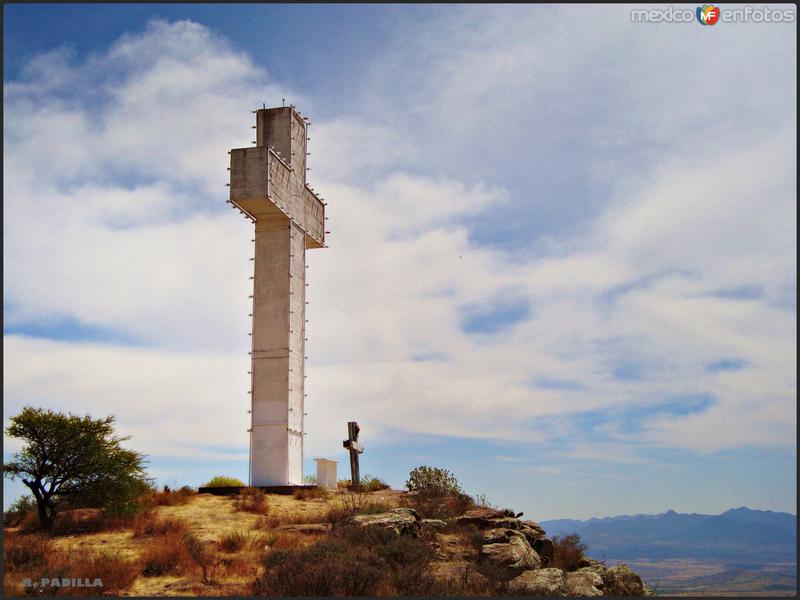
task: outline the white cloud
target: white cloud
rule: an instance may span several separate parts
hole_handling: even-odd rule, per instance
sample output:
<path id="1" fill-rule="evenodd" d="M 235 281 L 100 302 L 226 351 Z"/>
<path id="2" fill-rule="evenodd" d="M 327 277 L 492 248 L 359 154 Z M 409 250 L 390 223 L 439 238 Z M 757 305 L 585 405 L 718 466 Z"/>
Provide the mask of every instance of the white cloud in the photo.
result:
<path id="1" fill-rule="evenodd" d="M 695 53 L 712 42 L 692 41 L 677 53 L 677 67 L 658 52 L 673 34 L 613 20 L 568 19 L 573 9 L 547 9 L 541 21 L 518 8 L 496 16 L 460 11 L 435 42 L 418 41 L 418 59 L 395 49 L 375 59 L 407 86 L 381 92 L 387 80 L 376 76 L 363 92 L 364 104 L 397 116 L 397 123 L 349 116 L 312 125 L 311 181 L 329 200 L 330 248 L 309 253 L 309 453 L 332 453 L 342 435 L 330 426 L 356 417 L 375 436 L 387 430 L 538 443 L 574 433 L 574 413 L 656 404 L 672 394 L 709 393 L 719 400 L 704 414 L 649 418 L 642 433 L 579 445 L 571 455 L 635 461 L 631 441 L 707 452 L 744 445 L 790 444 L 795 440 L 795 313 L 779 307 L 795 271 L 794 140 L 794 111 L 780 119 L 766 113 L 788 106 L 744 80 L 754 66 L 723 64 L 720 73 L 701 78 Z M 26 402 L 99 414 L 113 412 L 142 451 L 158 455 L 218 456 L 220 451 L 188 446 L 186 439 L 212 447 L 245 448 L 249 223 L 224 207 L 227 149 L 249 144 L 251 108 L 265 99 L 296 96 L 268 79 L 264 70 L 200 24 L 155 22 L 83 63 L 59 51 L 37 58 L 20 82 L 6 84 L 4 247 L 6 322 L 12 325 L 62 316 L 123 333 L 144 345 L 136 348 L 44 341 L 6 335 L 5 384 L 7 414 Z M 605 204 L 541 255 L 507 253 L 472 241 L 473 228 L 500 208 L 523 211 L 536 207 L 486 175 L 517 153 L 536 170 L 540 161 L 583 173 L 607 188 Z M 530 316 L 500 332 L 473 337 L 461 330 L 461 309 L 471 305 L 490 305 L 507 298 L 529 302 Z M 710 296 L 712 290 L 757 284 L 766 297 L 743 301 Z M 635 358 L 646 367 L 641 381 L 614 380 L 613 368 Z M 705 365 L 732 355 L 749 363 L 740 373 L 708 373 Z M 774 66 L 761 72 L 767 86 L 791 92 L 789 72 Z M 754 48 L 768 55 L 787 45 L 745 37 L 738 59 Z M 578 159 L 548 156 L 562 133 Z M 589 37 L 579 46 L 555 24 L 564 19 Z M 578 382 L 573 388 L 545 389 L 535 383 L 544 379 Z M 87 90 L 68 101 L 58 99 L 60 90 Z M 620 160 L 632 157 L 642 169 L 623 169 Z M 427 353 L 440 360 L 414 360 Z"/>

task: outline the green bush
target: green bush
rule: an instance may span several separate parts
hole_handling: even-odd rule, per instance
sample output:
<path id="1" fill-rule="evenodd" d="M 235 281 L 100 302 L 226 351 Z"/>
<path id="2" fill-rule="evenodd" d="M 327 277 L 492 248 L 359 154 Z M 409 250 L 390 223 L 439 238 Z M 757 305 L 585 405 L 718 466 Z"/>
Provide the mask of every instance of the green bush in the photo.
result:
<path id="1" fill-rule="evenodd" d="M 461 486 L 454 475 L 445 469 L 435 467 L 421 466 L 414 469 L 410 472 L 408 480 L 404 486 L 411 491 L 415 491 L 438 496 L 445 496 L 459 494 L 463 493 Z"/>
<path id="2" fill-rule="evenodd" d="M 130 438 L 115 436 L 113 416 L 98 419 L 34 408 L 29 406 L 11 418 L 5 433 L 11 438 L 19 439 L 24 442 L 21 450 L 13 455 L 11 462 L 3 464 L 3 475 L 13 480 L 19 478 L 32 492 L 38 504 L 37 512 L 42 529 L 52 530 L 58 511 L 64 508 L 100 507 L 110 514 L 122 517 L 130 517 L 140 510 L 140 499 L 149 489 L 150 480 L 144 470 L 145 456 L 120 445 Z"/>
<path id="3" fill-rule="evenodd" d="M 219 475 L 214 477 L 206 483 L 200 487 L 244 487 L 245 485 L 240 479 L 233 477 Z"/>

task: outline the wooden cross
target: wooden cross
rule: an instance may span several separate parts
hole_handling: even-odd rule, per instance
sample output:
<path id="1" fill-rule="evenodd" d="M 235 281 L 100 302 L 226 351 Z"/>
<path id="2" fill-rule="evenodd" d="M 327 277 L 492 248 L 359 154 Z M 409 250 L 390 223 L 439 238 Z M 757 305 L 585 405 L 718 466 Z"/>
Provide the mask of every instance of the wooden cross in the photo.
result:
<path id="1" fill-rule="evenodd" d="M 359 459 L 358 455 L 364 452 L 364 448 L 357 442 L 360 429 L 357 422 L 348 422 L 348 439 L 343 441 L 343 447 L 349 450 L 351 471 L 351 482 L 353 487 L 358 487 L 360 484 Z"/>

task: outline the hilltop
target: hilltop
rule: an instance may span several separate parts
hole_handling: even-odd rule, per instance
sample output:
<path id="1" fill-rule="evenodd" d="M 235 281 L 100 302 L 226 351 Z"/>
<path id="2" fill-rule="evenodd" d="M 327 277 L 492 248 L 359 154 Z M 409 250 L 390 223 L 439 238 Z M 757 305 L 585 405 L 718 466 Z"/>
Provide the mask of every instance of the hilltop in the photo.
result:
<path id="1" fill-rule="evenodd" d="M 59 593 L 150 596 L 175 595 L 287 595 L 290 591 L 305 595 L 493 595 L 505 593 L 560 595 L 641 595 L 647 592 L 640 578 L 624 566 L 610 567 L 583 556 L 579 543 L 550 538 L 536 522 L 524 520 L 512 511 L 477 506 L 465 495 L 434 499 L 415 493 L 386 490 L 367 492 L 304 490 L 294 496 L 267 494 L 248 488 L 241 496 L 219 496 L 182 491 L 157 493 L 148 510 L 131 520 L 114 522 L 95 509 L 80 509 L 64 512 L 51 537 L 27 533 L 25 521 L 6 528 L 4 588 L 6 595 L 23 595 L 23 578 L 39 581 L 43 577 L 102 577 L 103 589 L 78 588 L 73 580 L 70 589 L 55 589 Z M 434 509 L 441 518 L 425 518 Z"/>

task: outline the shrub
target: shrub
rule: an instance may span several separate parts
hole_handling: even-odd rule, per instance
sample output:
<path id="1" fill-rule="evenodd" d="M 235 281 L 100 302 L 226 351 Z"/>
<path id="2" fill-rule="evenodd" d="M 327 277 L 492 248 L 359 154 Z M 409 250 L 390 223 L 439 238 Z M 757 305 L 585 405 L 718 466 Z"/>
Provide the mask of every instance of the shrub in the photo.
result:
<path id="1" fill-rule="evenodd" d="M 361 490 L 369 492 L 379 491 L 391 488 L 386 482 L 377 477 L 370 475 L 365 475 L 361 480 Z"/>
<path id="2" fill-rule="evenodd" d="M 50 551 L 50 539 L 44 535 L 7 535 L 3 541 L 4 571 L 10 572 L 39 567 L 45 564 Z"/>
<path id="3" fill-rule="evenodd" d="M 186 529 L 186 523 L 181 519 L 170 517 L 158 518 L 153 512 L 146 512 L 136 517 L 133 522 L 134 537 L 142 537 L 161 536 L 173 533 L 183 533 Z"/>
<path id="4" fill-rule="evenodd" d="M 334 506 L 329 509 L 324 518 L 325 521 L 331 523 L 334 528 L 339 527 L 345 524 L 355 515 L 374 514 L 388 511 L 392 508 L 387 504 L 380 502 L 373 502 L 366 493 L 355 491 L 350 491 L 340 497 L 340 504 Z"/>
<path id="5" fill-rule="evenodd" d="M 419 539 L 406 536 L 398 536 L 389 531 L 366 528 L 343 527 L 335 533 L 306 548 L 290 550 L 274 550 L 266 555 L 264 561 L 264 574 L 255 581 L 253 592 L 259 595 L 344 596 L 385 595 L 431 595 L 436 588 L 430 566 L 435 554 L 432 548 Z"/>
<path id="6" fill-rule="evenodd" d="M 212 546 L 201 541 L 192 534 L 186 534 L 183 539 L 184 547 L 188 555 L 202 570 L 203 583 L 208 584 L 212 584 L 214 573 L 221 562 L 216 559 Z"/>
<path id="7" fill-rule="evenodd" d="M 312 488 L 296 488 L 293 492 L 293 497 L 298 500 L 319 499 L 323 499 L 328 497 L 328 492 L 323 488 L 316 487 Z"/>
<path id="8" fill-rule="evenodd" d="M 245 487 L 234 502 L 234 509 L 237 511 L 251 512 L 257 514 L 267 514 L 269 511 L 269 506 L 267 502 L 266 496 L 262 490 L 254 487 Z"/>
<path id="9" fill-rule="evenodd" d="M 476 506 L 474 499 L 468 495 L 463 493 L 458 493 L 444 496 L 431 492 L 416 492 L 402 497 L 401 502 L 403 505 L 413 508 L 424 518 L 433 518 L 445 520 L 459 516 Z"/>
<path id="10" fill-rule="evenodd" d="M 473 499 L 475 507 L 490 508 L 495 509 L 499 508 L 491 502 L 489 502 L 485 494 L 476 494 Z"/>
<path id="11" fill-rule="evenodd" d="M 318 484 L 317 483 L 317 479 L 316 475 L 308 474 L 310 475 L 305 475 L 303 479 L 305 484 L 312 485 Z"/>
<path id="12" fill-rule="evenodd" d="M 133 517 L 116 515 L 103 509 L 89 508 L 87 509 L 74 509 L 61 512 L 56 516 L 52 528 L 52 533 L 58 535 L 71 535 L 116 530 L 130 526 Z"/>
<path id="13" fill-rule="evenodd" d="M 142 566 L 142 575 L 147 577 L 154 576 L 161 576 L 178 573 L 185 569 L 188 563 L 188 557 L 184 545 L 180 536 L 175 534 L 170 534 L 154 538 L 145 546 L 140 558 Z"/>
<path id="14" fill-rule="evenodd" d="M 164 486 L 162 491 L 151 490 L 151 492 L 142 498 L 141 505 L 145 508 L 151 508 L 159 506 L 175 506 L 187 504 L 196 493 L 195 490 L 187 486 L 182 487 L 178 490 L 172 491 L 168 486 Z"/>
<path id="15" fill-rule="evenodd" d="M 445 469 L 425 466 L 421 466 L 412 470 L 409 475 L 409 478 L 405 485 L 410 491 L 416 491 L 441 496 L 463 493 L 463 491 L 455 476 Z"/>
<path id="16" fill-rule="evenodd" d="M 246 484 L 239 479 L 234 477 L 231 477 L 220 475 L 214 477 L 200 487 L 245 487 Z"/>
<path id="17" fill-rule="evenodd" d="M 26 516 L 30 514 L 36 515 L 37 505 L 35 498 L 30 495 L 23 495 L 16 499 L 3 514 L 3 525 L 7 527 L 19 525 Z"/>
<path id="18" fill-rule="evenodd" d="M 411 471 L 409 478 L 405 485 L 412 493 L 404 497 L 402 501 L 404 505 L 412 507 L 425 518 L 449 519 L 463 514 L 476 506 L 475 500 L 470 496 L 464 493 L 457 479 L 446 469 L 424 466 L 420 466 Z"/>
<path id="19" fill-rule="evenodd" d="M 584 558 L 587 547 L 581 540 L 579 534 L 575 533 L 562 536 L 554 536 L 552 539 L 554 546 L 554 558 L 549 567 L 560 568 L 565 572 L 577 570 L 579 561 Z"/>
<path id="20" fill-rule="evenodd" d="M 248 533 L 244 531 L 237 531 L 225 534 L 219 541 L 219 546 L 221 550 L 231 553 L 237 552 L 243 548 L 248 544 L 250 537 Z"/>

